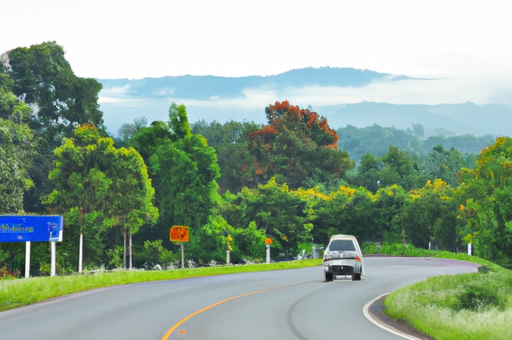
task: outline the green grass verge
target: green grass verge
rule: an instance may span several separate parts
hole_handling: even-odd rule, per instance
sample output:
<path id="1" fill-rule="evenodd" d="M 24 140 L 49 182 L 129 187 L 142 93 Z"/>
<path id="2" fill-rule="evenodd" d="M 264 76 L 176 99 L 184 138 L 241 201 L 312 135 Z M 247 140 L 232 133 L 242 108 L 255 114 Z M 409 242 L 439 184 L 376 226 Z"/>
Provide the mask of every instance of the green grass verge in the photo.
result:
<path id="1" fill-rule="evenodd" d="M 143 282 L 163 280 L 171 280 L 205 276 L 222 275 L 246 272 L 293 269 L 321 265 L 322 259 L 306 260 L 237 266 L 226 266 L 206 267 L 160 271 L 140 271 L 136 270 L 130 271 L 99 272 L 92 274 L 79 274 L 67 276 L 43 277 L 37 277 L 26 279 L 18 279 L 0 280 L 0 311 L 6 310 L 61 296 L 103 287 Z"/>
<path id="2" fill-rule="evenodd" d="M 393 292 L 384 300 L 385 312 L 392 318 L 405 321 L 418 330 L 438 340 L 486 339 L 512 339 L 512 329 L 509 324 L 512 317 L 512 273 L 508 270 L 488 261 L 469 255 L 434 251 L 422 256 L 452 259 L 477 263 L 487 268 L 476 273 L 452 275 L 433 277 Z"/>

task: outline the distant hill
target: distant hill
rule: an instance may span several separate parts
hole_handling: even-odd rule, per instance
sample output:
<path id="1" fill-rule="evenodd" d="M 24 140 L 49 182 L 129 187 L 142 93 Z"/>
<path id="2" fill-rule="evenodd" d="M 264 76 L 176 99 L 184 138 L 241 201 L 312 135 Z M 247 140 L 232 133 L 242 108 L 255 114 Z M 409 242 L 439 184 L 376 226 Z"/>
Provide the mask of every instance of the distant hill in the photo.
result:
<path id="1" fill-rule="evenodd" d="M 512 109 L 505 105 L 496 104 L 480 106 L 470 102 L 459 104 L 425 105 L 403 105 L 369 102 L 364 102 L 356 104 L 337 105 L 322 107 L 320 113 L 329 118 L 329 125 L 336 127 L 343 127 L 347 125 L 351 125 L 361 128 L 375 124 L 385 127 L 393 127 L 404 130 L 411 129 L 413 124 L 422 124 L 427 136 L 445 134 L 440 131 L 444 130 L 450 135 L 459 135 L 472 134 L 476 136 L 482 136 L 487 134 L 496 135 L 512 136 Z"/>
<path id="2" fill-rule="evenodd" d="M 334 89 L 363 88 L 375 82 L 397 82 L 410 79 L 410 77 L 349 68 L 334 68 L 325 67 L 292 70 L 281 74 L 269 76 L 228 77 L 187 75 L 171 77 L 135 79 L 97 79 L 103 86 L 100 96 L 100 107 L 104 114 L 105 125 L 114 136 L 122 123 L 131 123 L 136 118 L 143 116 L 150 122 L 157 120 L 167 120 L 167 111 L 172 102 L 186 105 L 190 122 L 194 122 L 199 120 L 224 122 L 232 120 L 265 123 L 264 109 L 269 104 L 287 99 L 293 104 L 305 107 L 311 104 L 308 100 L 313 88 L 317 93 L 328 92 Z M 410 129 L 413 124 L 422 124 L 427 135 L 446 134 L 458 135 L 469 134 L 480 136 L 487 134 L 512 136 L 512 109 L 504 105 L 486 105 L 480 106 L 470 102 L 458 104 L 432 105 L 405 105 L 370 102 L 363 101 L 355 104 L 316 105 L 312 108 L 321 115 L 327 117 L 330 126 L 335 129 L 350 125 L 361 128 L 377 124 L 383 127 L 393 127 L 401 129 Z"/>
<path id="3" fill-rule="evenodd" d="M 359 163 L 362 155 L 370 153 L 378 157 L 382 156 L 388 153 L 390 146 L 394 146 L 411 154 L 423 157 L 428 155 L 436 145 L 441 144 L 447 151 L 452 147 L 464 154 L 479 154 L 481 150 L 495 142 L 494 136 L 486 135 L 480 137 L 476 137 L 472 135 L 462 135 L 450 137 L 441 137 L 431 136 L 426 139 L 424 135 L 420 136 L 416 136 L 414 131 L 385 127 L 375 124 L 361 129 L 351 125 L 338 129 L 337 132 L 340 138 L 338 142 L 339 149 L 347 151 L 351 159 Z"/>
<path id="4" fill-rule="evenodd" d="M 325 67 L 321 68 L 306 68 L 289 71 L 281 74 L 268 76 L 229 77 L 207 76 L 193 76 L 189 75 L 179 76 L 168 76 L 160 78 L 144 78 L 139 80 L 119 79 L 96 79 L 103 85 L 104 89 L 121 88 L 127 88 L 127 94 L 134 97 L 168 98 L 170 96 L 182 99 L 206 100 L 211 98 L 228 99 L 245 97 L 244 90 L 250 88 L 262 88 L 268 90 L 287 87 L 329 86 L 338 87 L 362 87 L 380 79 L 395 80 L 411 79 L 404 76 L 398 76 L 366 70 L 361 70 L 350 68 L 336 68 Z"/>

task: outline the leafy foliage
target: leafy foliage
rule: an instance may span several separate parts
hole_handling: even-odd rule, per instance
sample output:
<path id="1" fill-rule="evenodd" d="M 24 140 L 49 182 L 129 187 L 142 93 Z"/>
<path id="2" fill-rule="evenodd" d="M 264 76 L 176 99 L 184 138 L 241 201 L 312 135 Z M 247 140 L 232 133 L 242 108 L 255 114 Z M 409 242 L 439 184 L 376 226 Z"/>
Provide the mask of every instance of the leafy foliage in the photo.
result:
<path id="1" fill-rule="evenodd" d="M 56 166 L 49 175 L 55 189 L 45 199 L 45 203 L 52 212 L 66 214 L 68 230 L 77 239 L 85 230 L 90 244 L 87 253 L 90 263 L 97 263 L 102 256 L 101 252 L 106 243 L 102 241 L 110 227 L 121 226 L 124 234 L 129 237 L 138 231 L 139 227 L 146 221 L 150 221 L 158 217 L 158 212 L 153 205 L 154 190 L 148 177 L 147 170 L 142 158 L 134 149 L 114 148 L 112 138 L 102 138 L 96 128 L 90 125 L 84 125 L 77 128 L 74 139 L 66 139 L 65 144 L 55 150 Z M 75 263 L 76 259 L 74 252 L 69 251 L 69 263 Z"/>
<path id="2" fill-rule="evenodd" d="M 220 192 L 224 193 L 227 190 L 234 193 L 239 192 L 244 186 L 253 187 L 254 162 L 249 150 L 250 141 L 249 134 L 258 130 L 262 127 L 254 123 L 243 122 L 243 123 L 232 121 L 222 124 L 214 121 L 208 124 L 204 121 L 198 121 L 192 125 L 192 133 L 199 134 L 206 138 L 208 145 L 215 149 L 220 170 L 220 177 L 217 181 L 219 185 Z"/>
<path id="3" fill-rule="evenodd" d="M 254 183 L 260 183 L 266 181 L 275 176 L 282 183 L 286 182 L 292 189 L 298 188 L 309 178 L 317 178 L 325 180 L 332 176 L 341 178 L 348 169 L 352 168 L 354 164 L 350 162 L 348 153 L 337 150 L 337 143 L 338 137 L 335 131 L 330 129 L 325 118 L 308 109 L 301 109 L 297 106 L 291 105 L 286 100 L 269 106 L 265 110 L 269 124 L 257 131 L 249 134 L 251 140 L 250 151 L 254 158 Z"/>

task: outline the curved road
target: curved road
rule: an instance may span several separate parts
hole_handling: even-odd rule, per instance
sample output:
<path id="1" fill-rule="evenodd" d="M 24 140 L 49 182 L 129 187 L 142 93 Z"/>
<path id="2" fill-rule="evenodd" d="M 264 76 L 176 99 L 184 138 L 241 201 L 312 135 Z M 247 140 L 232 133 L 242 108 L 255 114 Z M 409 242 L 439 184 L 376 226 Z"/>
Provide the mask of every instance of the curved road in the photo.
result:
<path id="1" fill-rule="evenodd" d="M 283 340 L 309 339 L 402 339 L 376 326 L 364 317 L 363 308 L 368 302 L 381 295 L 431 276 L 472 272 L 477 271 L 477 265 L 458 261 L 427 258 L 408 258 L 366 257 L 365 262 L 365 273 L 361 281 L 352 281 L 347 278 L 328 283 L 322 283 L 322 267 L 292 270 L 239 274 L 181 280 L 153 282 L 106 288 L 72 295 L 0 313 L 0 339 L 80 340 L 85 339 L 145 339 L 206 339 Z"/>

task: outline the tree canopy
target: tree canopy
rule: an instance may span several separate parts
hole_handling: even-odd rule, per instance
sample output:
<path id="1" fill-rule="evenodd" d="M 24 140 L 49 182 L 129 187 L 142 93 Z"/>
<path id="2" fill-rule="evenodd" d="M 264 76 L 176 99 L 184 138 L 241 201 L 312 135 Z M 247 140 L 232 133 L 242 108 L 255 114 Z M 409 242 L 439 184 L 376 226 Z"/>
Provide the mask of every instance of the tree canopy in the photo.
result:
<path id="1" fill-rule="evenodd" d="M 295 189 L 299 187 L 310 178 L 325 180 L 331 177 L 341 178 L 347 170 L 353 167 L 354 163 L 350 161 L 348 153 L 337 150 L 337 143 L 338 137 L 335 131 L 329 128 L 326 118 L 320 116 L 315 112 L 292 105 L 287 100 L 268 106 L 265 110 L 269 124 L 257 131 L 249 133 L 251 143 L 249 149 L 254 158 L 254 173 L 253 177 L 254 183 L 264 182 L 275 176 L 280 182 L 288 184 L 290 188 Z"/>

